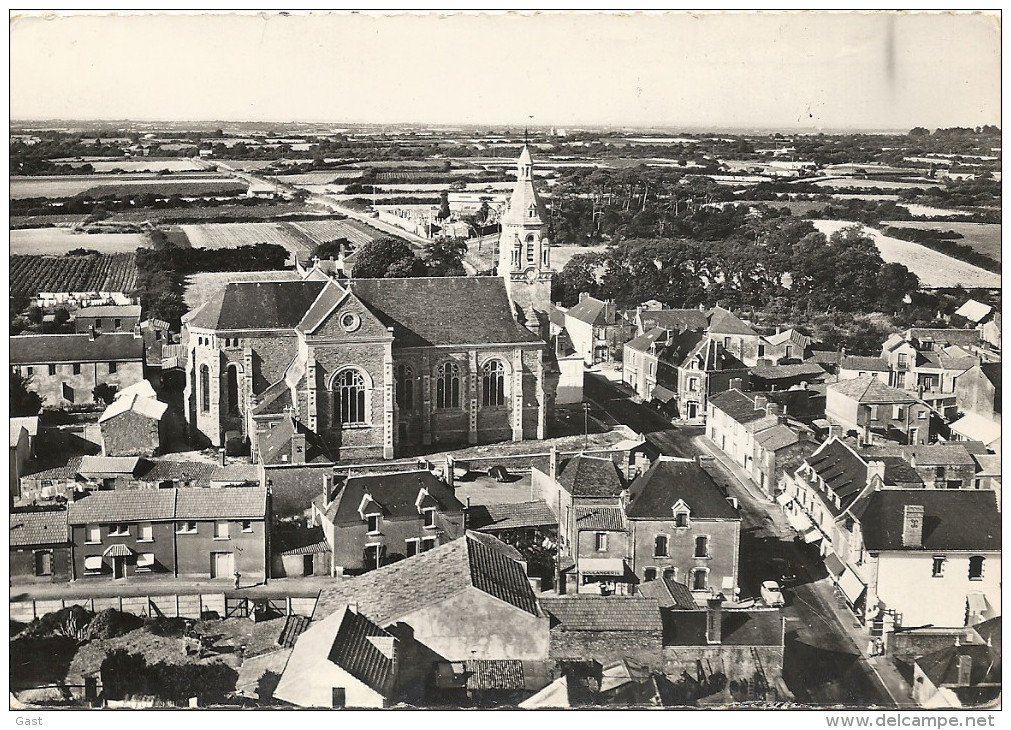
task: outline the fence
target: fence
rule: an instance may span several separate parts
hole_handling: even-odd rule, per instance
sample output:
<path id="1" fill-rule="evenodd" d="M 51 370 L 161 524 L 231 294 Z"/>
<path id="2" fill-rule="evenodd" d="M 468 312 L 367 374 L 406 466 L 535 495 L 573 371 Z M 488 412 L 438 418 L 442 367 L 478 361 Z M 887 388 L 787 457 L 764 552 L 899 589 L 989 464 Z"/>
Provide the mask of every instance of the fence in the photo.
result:
<path id="1" fill-rule="evenodd" d="M 318 596 L 280 596 L 260 598 L 228 595 L 224 593 L 205 594 L 177 594 L 150 596 L 120 596 L 10 601 L 10 618 L 25 624 L 48 613 L 55 612 L 77 604 L 94 613 L 110 608 L 144 617 L 181 618 L 199 619 L 208 614 L 215 614 L 219 617 L 248 617 L 254 608 L 266 608 L 271 612 L 283 615 L 301 615 L 311 617 L 315 609 Z"/>

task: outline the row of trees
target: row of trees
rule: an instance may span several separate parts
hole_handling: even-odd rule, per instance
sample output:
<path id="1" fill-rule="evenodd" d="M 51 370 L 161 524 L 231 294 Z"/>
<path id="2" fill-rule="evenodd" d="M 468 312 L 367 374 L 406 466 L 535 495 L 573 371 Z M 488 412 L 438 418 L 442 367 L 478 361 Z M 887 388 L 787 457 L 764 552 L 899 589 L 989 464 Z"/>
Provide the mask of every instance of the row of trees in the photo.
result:
<path id="1" fill-rule="evenodd" d="M 357 251 L 351 273 L 352 278 L 407 278 L 431 276 L 462 276 L 467 274 L 462 263 L 467 251 L 466 240 L 458 238 L 442 238 L 431 241 L 425 246 L 424 258 L 419 257 L 407 242 L 399 238 L 385 237 L 366 244 Z"/>

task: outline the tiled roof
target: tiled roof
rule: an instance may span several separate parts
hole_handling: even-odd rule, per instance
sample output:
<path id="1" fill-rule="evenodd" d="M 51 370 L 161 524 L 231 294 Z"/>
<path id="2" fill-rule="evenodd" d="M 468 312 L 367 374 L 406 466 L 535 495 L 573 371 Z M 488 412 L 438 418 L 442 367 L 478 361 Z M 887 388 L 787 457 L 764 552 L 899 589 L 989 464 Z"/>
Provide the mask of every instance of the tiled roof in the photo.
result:
<path id="1" fill-rule="evenodd" d="M 655 328 L 661 328 L 679 332 L 685 330 L 704 331 L 709 325 L 709 320 L 705 312 L 695 309 L 672 309 L 668 310 L 650 310 L 642 311 L 640 315 L 644 329 Z"/>
<path id="2" fill-rule="evenodd" d="M 710 310 L 707 314 L 709 322 L 708 327 L 711 334 L 726 335 L 734 335 L 757 336 L 757 333 L 743 321 L 731 312 L 721 307 L 717 306 Z"/>
<path id="3" fill-rule="evenodd" d="M 179 489 L 176 504 L 176 517 L 180 519 L 263 519 L 266 514 L 266 488 L 241 488 L 225 487 L 223 488 L 199 488 Z"/>
<path id="4" fill-rule="evenodd" d="M 693 597 L 689 588 L 685 584 L 675 581 L 668 576 L 662 576 L 658 579 L 641 583 L 637 589 L 639 595 L 656 600 L 661 608 L 675 608 L 681 610 L 697 610 L 698 606 Z"/>
<path id="5" fill-rule="evenodd" d="M 69 542 L 69 530 L 67 520 L 67 513 L 65 509 L 43 511 L 39 510 L 14 512 L 10 514 L 10 547 L 20 547 L 50 544 L 64 544 Z"/>
<path id="6" fill-rule="evenodd" d="M 999 551 L 1001 547 L 1001 515 L 997 505 L 995 493 L 989 490 L 882 489 L 871 493 L 851 510 L 861 523 L 865 549 L 870 551 L 885 550 L 920 550 L 924 551 L 963 550 Z M 905 505 L 924 506 L 922 548 L 907 548 L 902 546 L 902 531 Z"/>
<path id="7" fill-rule="evenodd" d="M 67 464 L 40 470 L 22 476 L 35 480 L 70 480 L 74 479 L 78 472 L 84 457 L 78 456 L 68 458 Z"/>
<path id="8" fill-rule="evenodd" d="M 139 474 L 139 478 L 147 482 L 157 483 L 176 480 L 187 483 L 192 486 L 204 486 L 208 484 L 212 475 L 222 468 L 216 464 L 202 461 L 178 461 L 166 459 L 160 459 L 147 462 L 151 467 Z"/>
<path id="9" fill-rule="evenodd" d="M 734 646 L 783 646 L 783 619 L 777 610 L 758 611 L 724 610 L 721 614 L 721 641 L 723 645 Z M 707 611 L 678 611 L 672 613 L 668 631 L 665 631 L 664 644 L 675 646 L 707 646 L 706 633 Z"/>
<path id="10" fill-rule="evenodd" d="M 328 282 L 310 281 L 264 281 L 260 282 L 231 282 L 198 309 L 191 313 L 187 321 L 190 326 L 215 330 L 292 329 L 298 324 Z"/>
<path id="11" fill-rule="evenodd" d="M 617 467 L 611 459 L 580 454 L 573 457 L 561 465 L 557 480 L 573 497 L 615 497 L 622 491 L 624 485 Z"/>
<path id="12" fill-rule="evenodd" d="M 142 361 L 144 354 L 144 340 L 129 333 L 101 334 L 92 341 L 88 334 L 58 334 L 13 336 L 9 338 L 10 363 L 24 365 L 53 363 L 117 362 Z"/>
<path id="13" fill-rule="evenodd" d="M 574 523 L 577 531 L 623 531 L 627 529 L 627 523 L 623 509 L 618 506 L 575 506 L 573 513 Z"/>
<path id="14" fill-rule="evenodd" d="M 918 400 L 914 395 L 882 383 L 877 378 L 870 376 L 864 376 L 827 385 L 828 392 L 835 392 L 864 404 L 881 404 L 914 403 Z"/>
<path id="15" fill-rule="evenodd" d="M 156 399 L 133 395 L 116 398 L 113 403 L 109 405 L 99 418 L 99 423 L 103 423 L 127 412 L 133 412 L 154 420 L 161 420 L 168 408 L 167 404 Z"/>
<path id="16" fill-rule="evenodd" d="M 466 685 L 469 690 L 523 690 L 526 686 L 526 680 L 524 670 L 524 662 L 520 660 L 467 660 L 464 664 L 464 670 L 467 674 Z"/>
<path id="17" fill-rule="evenodd" d="M 839 368 L 849 370 L 865 371 L 886 372 L 890 370 L 888 363 L 880 357 L 872 357 L 853 355 L 844 355 L 839 360 Z"/>
<path id="18" fill-rule="evenodd" d="M 867 485 L 868 476 L 866 463 L 840 439 L 828 439 L 815 453 L 808 457 L 806 461 L 834 492 L 839 498 L 841 507 L 837 508 L 831 503 L 825 502 L 835 514 L 845 509 Z"/>
<path id="19" fill-rule="evenodd" d="M 315 615 L 325 616 L 349 603 L 358 603 L 361 612 L 380 625 L 387 625 L 420 609 L 432 606 L 473 587 L 505 601 L 523 611 L 539 616 L 537 602 L 516 551 L 493 537 L 468 531 L 465 536 L 415 556 L 336 583 L 321 591 Z"/>
<path id="20" fill-rule="evenodd" d="M 648 352 L 651 348 L 652 344 L 658 341 L 666 339 L 668 330 L 660 327 L 655 327 L 642 334 L 637 336 L 625 344 L 625 347 L 641 352 Z"/>
<path id="21" fill-rule="evenodd" d="M 511 529 L 557 525 L 557 519 L 544 500 L 525 502 L 482 505 L 474 505 L 468 509 L 468 528 L 486 532 L 494 532 Z"/>
<path id="22" fill-rule="evenodd" d="M 329 652 L 328 659 L 339 666 L 370 687 L 384 695 L 388 693 L 395 678 L 394 674 L 395 662 L 393 651 L 394 639 L 392 635 L 359 613 L 352 611 L 349 606 L 346 610 Z"/>
<path id="23" fill-rule="evenodd" d="M 137 476 L 144 461 L 137 457 L 115 457 L 93 456 L 84 456 L 81 463 L 78 473 L 85 476 L 103 474 L 115 474 Z"/>
<path id="24" fill-rule="evenodd" d="M 176 490 L 120 490 L 94 492 L 78 500 L 70 503 L 68 507 L 68 522 L 73 525 L 78 524 L 174 520 L 175 513 Z"/>
<path id="25" fill-rule="evenodd" d="M 768 414 L 766 410 L 756 408 L 754 397 L 747 395 L 736 389 L 730 389 L 717 394 L 710 397 L 709 402 L 737 423 L 746 424 L 766 418 Z"/>
<path id="26" fill-rule="evenodd" d="M 74 315 L 78 318 L 113 317 L 135 317 L 139 319 L 141 315 L 141 305 L 105 305 L 101 306 L 85 307 L 78 310 Z"/>
<path id="27" fill-rule="evenodd" d="M 261 438 L 258 447 L 260 458 L 263 464 L 272 465 L 286 463 L 291 463 L 291 439 L 295 432 L 305 434 L 306 451 L 305 456 L 305 463 L 327 463 L 333 461 L 322 438 L 303 424 L 292 417 L 284 418 Z M 283 455 L 287 455 L 288 459 L 283 459 Z"/>
<path id="28" fill-rule="evenodd" d="M 766 366 L 753 366 L 749 368 L 752 375 L 767 380 L 802 377 L 813 379 L 824 377 L 827 373 L 821 366 L 813 362 L 799 364 Z"/>
<path id="29" fill-rule="evenodd" d="M 608 303 L 590 296 L 585 296 L 574 306 L 567 310 L 566 315 L 585 323 L 596 326 L 603 326 L 613 323 L 613 317 L 614 309 L 613 305 L 609 307 Z M 609 310 L 612 315 L 609 323 L 608 318 Z"/>
<path id="30" fill-rule="evenodd" d="M 823 364 L 837 365 L 840 359 L 840 352 L 833 350 L 812 350 L 811 355 L 805 362 L 814 362 L 819 364 Z"/>
<path id="31" fill-rule="evenodd" d="M 335 524 L 347 524 L 362 523 L 362 518 L 358 511 L 363 496 L 368 492 L 385 518 L 419 517 L 416 501 L 422 488 L 434 499 L 441 513 L 461 513 L 465 507 L 455 496 L 453 491 L 447 484 L 427 470 L 418 471 L 367 475 L 355 475 L 350 478 L 335 498 L 336 508 L 331 511 Z"/>
<path id="32" fill-rule="evenodd" d="M 31 437 L 37 436 L 39 427 L 39 416 L 28 416 L 26 417 L 20 417 L 10 418 L 10 422 L 12 426 L 16 424 L 23 426 Z"/>
<path id="33" fill-rule="evenodd" d="M 682 499 L 689 507 L 692 520 L 720 519 L 729 520 L 740 520 L 740 515 L 730 504 L 710 475 L 696 461 L 661 457 L 649 470 L 632 481 L 629 487 L 630 499 L 626 512 L 628 519 L 672 520 L 673 516 L 672 507 Z"/>
<path id="34" fill-rule="evenodd" d="M 516 322 L 503 280 L 499 277 L 434 277 L 402 279 L 355 279 L 352 290 L 386 326 L 394 327 L 394 348 L 492 343 L 517 344 L 541 342 L 534 334 Z"/>
<path id="35" fill-rule="evenodd" d="M 916 340 L 920 342 L 928 340 L 938 343 L 971 345 L 978 344 L 982 338 L 979 330 L 973 329 L 939 328 L 911 328 L 904 333 L 907 340 Z"/>
<path id="36" fill-rule="evenodd" d="M 951 645 L 916 659 L 915 662 L 935 687 L 948 686 L 976 686 L 982 684 L 1001 684 L 1001 655 L 999 649 L 981 643 L 971 644 Z M 959 684 L 959 665 L 960 657 L 969 657 L 971 662 L 968 684 Z"/>
<path id="37" fill-rule="evenodd" d="M 754 437 L 754 441 L 769 451 L 775 451 L 781 449 L 799 442 L 800 438 L 798 434 L 786 425 L 780 424 L 767 429 L 757 432 Z"/>
<path id="38" fill-rule="evenodd" d="M 28 431 L 20 424 L 16 424 L 12 421 L 10 424 L 10 442 L 9 447 L 12 449 L 16 448 L 21 440 L 23 431 L 27 443 Z"/>
<path id="39" fill-rule="evenodd" d="M 552 631 L 662 632 L 663 627 L 660 615 L 659 604 L 655 599 L 632 596 L 604 596 L 583 595 L 568 597 L 545 597 L 541 599 L 542 608 L 551 618 Z"/>

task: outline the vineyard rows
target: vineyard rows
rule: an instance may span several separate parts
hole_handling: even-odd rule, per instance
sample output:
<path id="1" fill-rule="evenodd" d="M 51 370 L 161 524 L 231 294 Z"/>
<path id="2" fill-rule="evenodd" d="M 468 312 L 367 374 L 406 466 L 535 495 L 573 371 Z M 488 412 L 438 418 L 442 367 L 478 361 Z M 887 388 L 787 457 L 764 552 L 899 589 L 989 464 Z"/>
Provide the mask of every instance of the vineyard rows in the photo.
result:
<path id="1" fill-rule="evenodd" d="M 10 256 L 10 290 L 12 294 L 34 296 L 41 292 L 130 292 L 135 288 L 137 276 L 135 253 L 117 253 L 113 254 L 82 256 L 48 256 L 16 255 Z"/>

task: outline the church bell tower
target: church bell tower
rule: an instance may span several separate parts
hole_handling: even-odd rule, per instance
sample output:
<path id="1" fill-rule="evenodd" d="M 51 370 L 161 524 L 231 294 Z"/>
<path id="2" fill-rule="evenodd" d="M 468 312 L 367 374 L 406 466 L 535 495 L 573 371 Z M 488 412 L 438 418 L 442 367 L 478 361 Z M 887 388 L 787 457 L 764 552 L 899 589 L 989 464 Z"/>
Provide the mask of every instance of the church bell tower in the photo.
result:
<path id="1" fill-rule="evenodd" d="M 548 333 L 547 319 L 551 300 L 551 286 L 554 273 L 550 264 L 550 244 L 546 236 L 546 212 L 533 184 L 533 162 L 529 149 L 525 144 L 517 163 L 517 181 L 506 210 L 501 219 L 501 232 L 499 241 L 498 274 L 503 277 L 511 302 L 524 313 L 532 311 L 537 315 L 538 322 L 527 322 L 528 327 L 546 340 Z"/>

